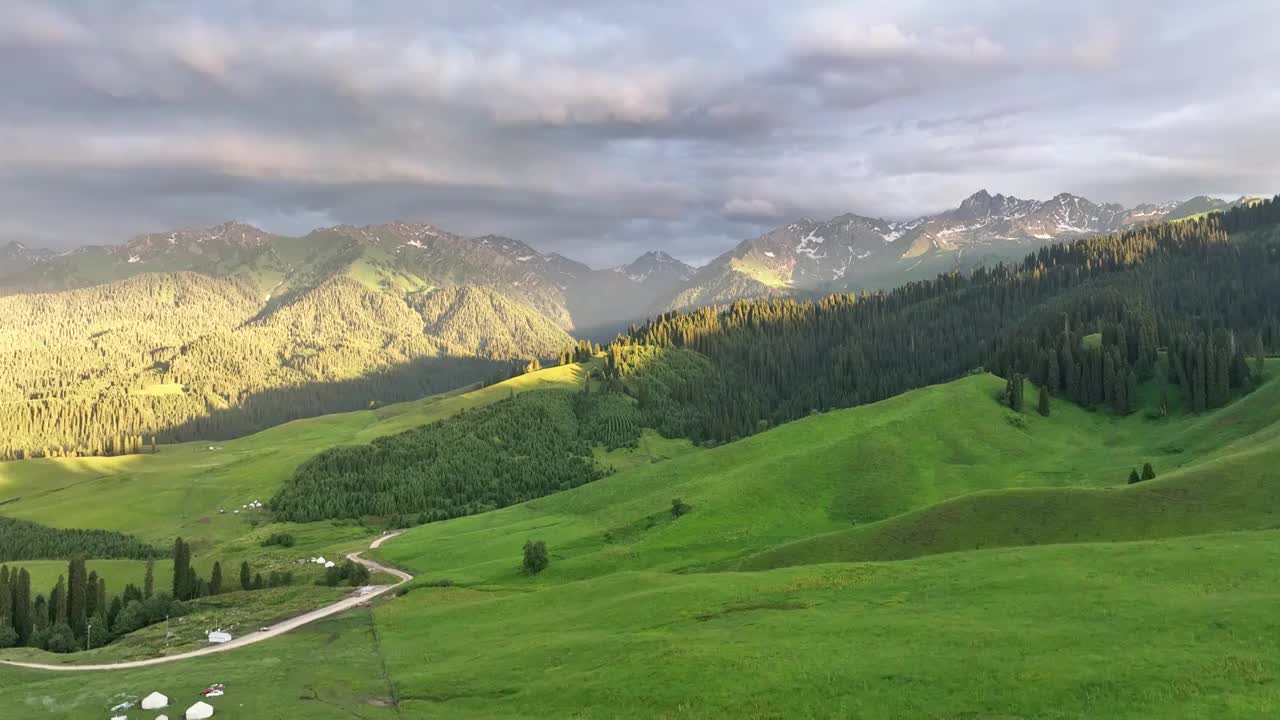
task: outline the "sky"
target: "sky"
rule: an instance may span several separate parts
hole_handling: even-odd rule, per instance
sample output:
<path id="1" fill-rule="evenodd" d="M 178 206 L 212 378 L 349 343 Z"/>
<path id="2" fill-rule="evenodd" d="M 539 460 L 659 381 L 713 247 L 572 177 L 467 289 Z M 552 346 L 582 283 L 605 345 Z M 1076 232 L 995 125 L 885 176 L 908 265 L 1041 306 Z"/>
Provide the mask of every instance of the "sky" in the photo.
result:
<path id="1" fill-rule="evenodd" d="M 953 207 L 978 188 L 1036 199 L 1070 191 L 1095 201 L 1126 203 L 1280 192 L 1279 2 L 1248 0 L 1210 5 L 1176 0 L 1037 2 L 898 0 L 894 2 L 529 0 L 446 2 L 351 0 L 136 2 L 128 0 L 0 0 L 0 240 L 57 248 L 121 242 L 139 233 L 237 220 L 289 235 L 339 223 L 426 222 L 463 235 L 501 234 L 602 267 L 627 261 L 648 250 L 664 250 L 689 262 L 701 262 L 769 228 L 803 217 L 822 219 L 845 213 L 904 219 Z"/>

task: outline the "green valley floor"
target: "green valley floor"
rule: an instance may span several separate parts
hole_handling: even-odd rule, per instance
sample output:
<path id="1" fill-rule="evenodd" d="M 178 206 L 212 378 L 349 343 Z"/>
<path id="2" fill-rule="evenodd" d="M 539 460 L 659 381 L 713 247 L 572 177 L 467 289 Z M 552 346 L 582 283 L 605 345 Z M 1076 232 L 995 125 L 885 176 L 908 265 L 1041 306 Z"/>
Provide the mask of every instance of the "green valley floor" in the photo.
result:
<path id="1" fill-rule="evenodd" d="M 228 694 L 212 702 L 224 718 L 1045 718 L 1263 718 L 1280 714 L 1280 386 L 1274 379 L 1213 413 L 1151 417 L 1158 387 L 1144 387 L 1141 411 L 1122 418 L 1055 402 L 1049 417 L 1011 411 L 996 400 L 1004 380 L 980 373 L 864 407 L 820 414 L 715 449 L 668 448 L 652 437 L 608 478 L 517 506 L 411 529 L 375 554 L 417 576 L 402 595 L 237 652 L 145 670 L 59 676 L 0 666 L 0 704 L 34 718 L 104 717 L 119 693 L 165 692 L 186 704 L 209 682 L 226 682 Z M 532 578 L 521 571 L 521 548 L 528 539 L 547 542 L 551 566 Z M 357 545 L 359 528 L 317 523 L 313 540 Z M 1129 471 L 1152 462 L 1157 478 L 1128 486 Z M 30 518 L 49 522 L 48 503 L 30 505 Z M 209 541 L 227 549 L 245 541 L 209 533 Z M 10 487 L 31 488 L 37 481 L 10 477 Z M 689 511 L 673 516 L 674 499 Z"/>

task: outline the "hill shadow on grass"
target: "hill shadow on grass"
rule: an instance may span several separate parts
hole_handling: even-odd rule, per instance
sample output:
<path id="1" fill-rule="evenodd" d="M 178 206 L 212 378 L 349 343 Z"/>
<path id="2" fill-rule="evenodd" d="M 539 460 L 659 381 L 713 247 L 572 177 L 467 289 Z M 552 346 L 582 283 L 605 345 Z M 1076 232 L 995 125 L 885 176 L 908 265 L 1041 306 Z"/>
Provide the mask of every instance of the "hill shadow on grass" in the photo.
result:
<path id="1" fill-rule="evenodd" d="M 204 417 L 192 419 L 159 431 L 158 436 L 164 443 L 200 440 L 226 440 L 243 436 L 290 421 L 335 413 L 369 409 L 390 403 L 404 402 L 490 380 L 510 367 L 510 362 L 464 357 L 439 357 L 418 359 L 353 379 L 331 382 L 315 382 L 297 386 L 270 389 L 248 396 L 235 406 L 214 409 Z"/>

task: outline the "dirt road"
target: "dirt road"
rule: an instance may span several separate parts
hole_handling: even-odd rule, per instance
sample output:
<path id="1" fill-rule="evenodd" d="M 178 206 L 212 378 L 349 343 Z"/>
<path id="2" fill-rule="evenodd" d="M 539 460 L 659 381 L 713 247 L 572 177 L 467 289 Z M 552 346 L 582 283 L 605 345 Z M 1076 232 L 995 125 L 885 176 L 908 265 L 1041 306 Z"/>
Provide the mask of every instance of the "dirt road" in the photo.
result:
<path id="1" fill-rule="evenodd" d="M 275 637 L 310 623 L 344 611 L 380 596 L 413 579 L 411 575 L 364 558 L 358 553 L 351 553 L 347 558 L 366 567 L 373 573 L 382 572 L 399 578 L 399 582 L 391 585 L 369 586 L 361 588 L 349 597 L 327 606 L 281 622 L 258 631 L 251 632 L 224 643 L 169 656 L 111 664 L 87 665 L 56 665 L 2 660 L 3 664 L 27 668 L 56 671 L 104 671 L 148 667 L 228 651 Z M 370 549 L 375 549 L 401 533 L 396 532 L 381 536 L 370 544 Z"/>

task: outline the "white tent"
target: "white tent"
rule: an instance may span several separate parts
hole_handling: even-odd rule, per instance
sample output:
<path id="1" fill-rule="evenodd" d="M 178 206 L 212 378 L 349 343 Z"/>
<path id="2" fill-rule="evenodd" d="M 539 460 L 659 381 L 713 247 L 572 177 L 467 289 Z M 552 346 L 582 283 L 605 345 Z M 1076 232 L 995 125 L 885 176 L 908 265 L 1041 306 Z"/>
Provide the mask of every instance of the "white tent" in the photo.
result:
<path id="1" fill-rule="evenodd" d="M 220 644 L 231 641 L 232 637 L 229 633 L 220 630 L 208 632 L 208 642 Z"/>
<path id="2" fill-rule="evenodd" d="M 142 710 L 152 710 L 161 709 L 167 707 L 169 703 L 169 698 L 158 692 L 154 692 L 142 699 L 141 706 Z"/>
<path id="3" fill-rule="evenodd" d="M 214 708 L 205 702 L 198 702 L 186 710 L 185 716 L 185 720 L 205 720 L 213 716 L 214 712 Z"/>
<path id="4" fill-rule="evenodd" d="M 160 715 L 154 720 L 169 720 L 168 716 L 166 715 Z"/>

